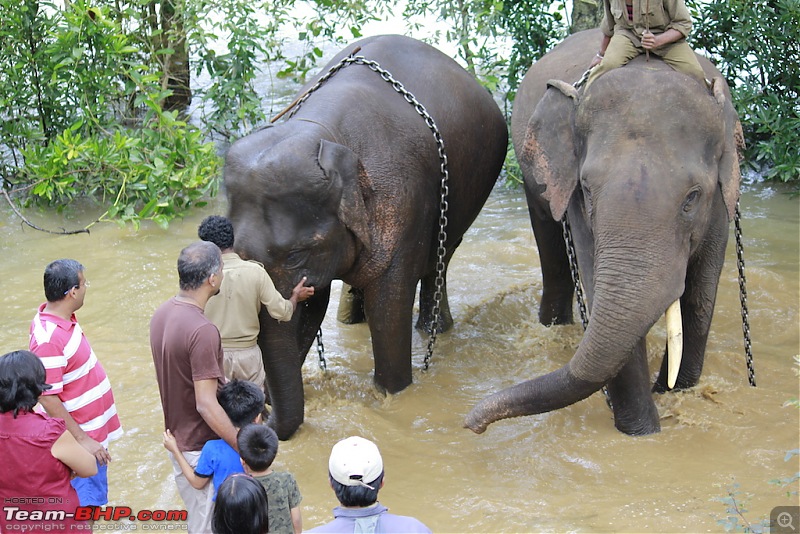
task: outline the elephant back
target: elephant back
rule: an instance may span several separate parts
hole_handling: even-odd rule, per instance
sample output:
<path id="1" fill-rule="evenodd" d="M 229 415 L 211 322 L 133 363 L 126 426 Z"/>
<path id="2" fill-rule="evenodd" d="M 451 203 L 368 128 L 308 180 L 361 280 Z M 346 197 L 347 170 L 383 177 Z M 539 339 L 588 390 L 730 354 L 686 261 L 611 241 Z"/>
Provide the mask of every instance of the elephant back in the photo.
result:
<path id="1" fill-rule="evenodd" d="M 304 102 L 296 117 L 336 126 L 333 132 L 336 141 L 352 149 L 357 155 L 367 175 L 399 173 L 394 179 L 399 180 L 411 173 L 409 167 L 424 166 L 431 192 L 438 191 L 441 166 L 434 134 L 417 107 L 411 104 L 398 88 L 412 95 L 430 117 L 441 135 L 449 165 L 449 204 L 457 216 L 451 220 L 449 232 L 457 240 L 474 220 L 492 189 L 505 159 L 508 137 L 505 119 L 493 97 L 474 77 L 450 57 L 426 43 L 400 35 L 379 35 L 356 41 L 337 54 L 297 95 L 302 95 L 332 68 L 339 66 L 343 59 L 352 55 L 362 57 L 369 65 L 357 64 L 342 67 Z M 388 72 L 398 84 L 390 83 L 371 68 L 370 64 Z"/>

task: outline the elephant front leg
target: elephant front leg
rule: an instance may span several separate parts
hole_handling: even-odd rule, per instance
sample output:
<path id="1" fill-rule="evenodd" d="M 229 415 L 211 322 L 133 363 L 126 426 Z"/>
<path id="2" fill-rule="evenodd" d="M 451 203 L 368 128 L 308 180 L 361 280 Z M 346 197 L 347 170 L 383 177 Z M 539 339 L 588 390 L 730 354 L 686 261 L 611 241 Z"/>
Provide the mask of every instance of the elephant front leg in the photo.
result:
<path id="1" fill-rule="evenodd" d="M 563 235 L 561 223 L 552 219 L 548 211 L 538 205 L 539 200 L 533 199 L 529 194 L 528 202 L 530 218 L 539 254 L 542 272 L 543 286 L 542 296 L 539 309 L 539 322 L 544 325 L 573 324 L 573 303 L 574 287 L 570 272 L 570 267 Z"/>
<path id="2" fill-rule="evenodd" d="M 688 389 L 698 384 L 703 369 L 706 349 L 715 302 L 717 285 L 704 282 L 700 283 L 692 277 L 691 281 L 687 276 L 685 293 L 681 298 L 681 313 L 683 337 L 683 347 L 681 364 L 673 390 Z M 668 371 L 668 351 L 665 350 L 658 376 L 652 388 L 653 392 L 664 393 L 670 389 L 667 383 Z M 714 279 L 718 280 L 719 272 Z M 705 280 L 704 276 L 699 279 Z"/>
<path id="3" fill-rule="evenodd" d="M 718 219 L 726 224 L 719 224 L 709 233 L 711 237 L 704 248 L 705 254 L 688 265 L 684 292 L 680 299 L 683 336 L 683 349 L 681 363 L 674 389 L 679 390 L 693 387 L 698 384 L 703 368 L 708 338 L 714 310 L 719 279 L 723 265 L 728 233 L 727 220 L 724 214 L 717 214 Z M 667 384 L 668 370 L 668 355 L 665 349 L 660 370 L 652 389 L 657 393 L 664 393 L 670 389 Z"/>
<path id="4" fill-rule="evenodd" d="M 364 289 L 365 309 L 372 339 L 375 369 L 374 380 L 376 386 L 381 392 L 397 393 L 412 383 L 411 355 L 412 311 L 416 284 L 389 277 Z"/>
<path id="5" fill-rule="evenodd" d="M 434 318 L 435 297 L 436 287 L 436 274 L 435 272 L 421 279 L 420 285 L 419 316 L 416 325 L 416 329 L 426 333 L 430 333 Z M 451 314 L 447 293 L 446 275 L 447 271 L 447 265 L 445 265 L 442 282 L 439 320 L 437 324 L 437 333 L 445 332 L 451 329 L 454 323 Z"/>
<path id="6" fill-rule="evenodd" d="M 614 414 L 615 424 L 617 429 L 629 435 L 645 435 L 660 432 L 660 424 L 658 412 L 652 397 L 649 385 L 650 379 L 646 356 L 646 345 L 643 339 L 634 347 L 632 356 L 618 373 L 609 383 L 607 388 Z"/>

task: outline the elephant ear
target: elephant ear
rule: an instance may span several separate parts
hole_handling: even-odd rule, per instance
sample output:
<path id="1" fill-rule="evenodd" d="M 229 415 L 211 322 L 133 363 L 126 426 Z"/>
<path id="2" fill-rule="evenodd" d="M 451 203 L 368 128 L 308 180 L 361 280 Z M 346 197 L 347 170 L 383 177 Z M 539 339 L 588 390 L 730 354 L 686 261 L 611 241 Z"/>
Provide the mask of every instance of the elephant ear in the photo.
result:
<path id="1" fill-rule="evenodd" d="M 357 155 L 350 149 L 342 145 L 321 139 L 318 157 L 319 164 L 325 175 L 330 180 L 332 194 L 339 197 L 338 218 L 357 238 L 365 248 L 370 249 L 370 240 L 367 222 L 368 218 L 366 209 L 359 185 L 358 175 L 359 169 L 359 161 Z"/>
<path id="2" fill-rule="evenodd" d="M 723 79 L 716 76 L 712 81 L 712 91 L 717 102 L 720 107 L 725 125 L 725 139 L 723 151 L 719 164 L 719 174 L 718 179 L 729 217 L 729 221 L 733 219 L 740 192 L 740 183 L 741 177 L 739 164 L 745 147 L 743 131 L 737 114 L 725 90 L 726 85 Z"/>
<path id="3" fill-rule="evenodd" d="M 553 218 L 558 221 L 563 217 L 578 180 L 578 168 L 573 125 L 575 112 L 580 97 L 573 86 L 560 80 L 549 80 L 544 95 L 537 105 L 528 123 L 520 163 L 526 176 L 532 176 L 537 184 L 545 186 L 543 197 L 548 201 Z"/>

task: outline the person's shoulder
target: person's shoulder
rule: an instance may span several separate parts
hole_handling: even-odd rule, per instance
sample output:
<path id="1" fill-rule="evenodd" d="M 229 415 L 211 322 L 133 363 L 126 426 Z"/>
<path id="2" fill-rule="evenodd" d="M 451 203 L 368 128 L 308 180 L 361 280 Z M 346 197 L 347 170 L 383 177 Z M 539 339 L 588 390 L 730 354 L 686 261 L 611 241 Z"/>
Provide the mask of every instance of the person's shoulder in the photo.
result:
<path id="1" fill-rule="evenodd" d="M 309 533 L 325 533 L 348 532 L 345 530 L 338 530 L 333 528 L 336 520 L 333 521 L 320 526 L 315 527 L 311 529 L 305 530 L 302 532 Z M 352 531 L 352 528 L 349 530 Z"/>
<path id="2" fill-rule="evenodd" d="M 296 478 L 290 472 L 286 471 L 274 471 L 273 474 L 276 475 L 276 478 L 284 479 L 289 480 L 293 480 Z"/>
<path id="3" fill-rule="evenodd" d="M 266 269 L 262 263 L 255 260 L 244 260 L 243 263 L 249 267 L 252 268 L 257 268 L 265 271 L 266 273 Z"/>
<path id="4" fill-rule="evenodd" d="M 414 517 L 391 514 L 388 513 L 383 516 L 392 525 L 387 525 L 395 531 L 401 532 L 405 532 L 409 534 L 430 534 L 432 531 L 423 523 Z"/>

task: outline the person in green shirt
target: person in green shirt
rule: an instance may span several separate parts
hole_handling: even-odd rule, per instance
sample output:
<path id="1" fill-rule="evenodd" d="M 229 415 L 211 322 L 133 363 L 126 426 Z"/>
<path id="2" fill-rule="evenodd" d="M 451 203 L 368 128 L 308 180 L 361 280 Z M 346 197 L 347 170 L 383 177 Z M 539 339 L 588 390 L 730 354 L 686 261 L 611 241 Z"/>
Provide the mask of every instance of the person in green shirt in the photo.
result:
<path id="1" fill-rule="evenodd" d="M 590 64 L 591 72 L 587 81 L 587 87 L 603 74 L 626 64 L 635 57 L 645 52 L 657 55 L 675 70 L 688 75 L 708 86 L 705 75 L 694 52 L 686 41 L 692 27 L 691 17 L 683 0 L 603 0 L 604 8 L 604 16 L 600 28 L 603 34 L 599 49 Z"/>
<path id="2" fill-rule="evenodd" d="M 283 534 L 300 534 L 302 530 L 302 519 L 299 505 L 302 499 L 296 480 L 291 473 L 273 471 L 272 465 L 277 454 L 279 441 L 275 432 L 268 425 L 252 424 L 241 429 L 237 441 L 244 471 L 263 485 L 267 494 L 269 510 L 269 532 Z"/>
<path id="3" fill-rule="evenodd" d="M 314 288 L 305 286 L 305 276 L 293 289 L 290 298 L 286 299 L 278 292 L 262 264 L 242 259 L 234 250 L 234 230 L 230 220 L 222 216 L 215 215 L 204 218 L 197 230 L 200 240 L 216 243 L 222 253 L 224 277 L 220 286 L 220 292 L 205 306 L 205 314 L 219 329 L 224 354 L 223 365 L 226 378 L 248 380 L 255 383 L 264 391 L 266 378 L 261 351 L 256 341 L 260 330 L 259 313 L 263 304 L 271 316 L 278 321 L 290 321 L 298 303 L 314 295 Z"/>

